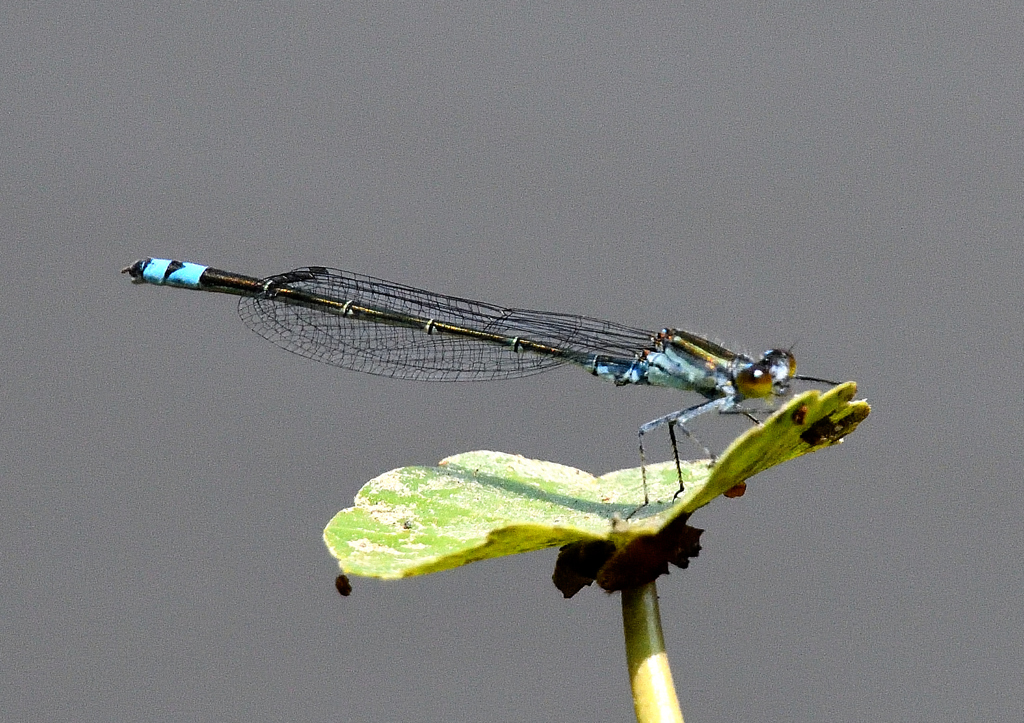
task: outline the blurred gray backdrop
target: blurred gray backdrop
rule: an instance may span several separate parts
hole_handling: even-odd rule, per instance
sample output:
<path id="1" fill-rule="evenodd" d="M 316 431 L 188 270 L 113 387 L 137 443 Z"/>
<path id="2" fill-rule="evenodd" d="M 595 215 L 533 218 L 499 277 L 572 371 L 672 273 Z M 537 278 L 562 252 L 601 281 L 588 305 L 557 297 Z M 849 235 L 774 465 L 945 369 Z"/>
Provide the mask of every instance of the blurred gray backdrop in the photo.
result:
<path id="1" fill-rule="evenodd" d="M 696 400 L 667 390 L 619 389 L 572 369 L 505 383 L 448 385 L 404 382 L 340 371 L 281 352 L 242 326 L 230 298 L 132 285 L 117 271 L 141 256 L 170 256 L 261 276 L 308 264 L 329 265 L 500 304 L 587 314 L 643 327 L 681 326 L 750 353 L 793 344 L 804 374 L 856 381 L 875 412 L 844 444 L 754 478 L 745 497 L 703 508 L 692 523 L 707 529 L 700 558 L 659 583 L 667 640 L 686 721 L 1024 720 L 1021 447 L 1022 273 L 1024 269 L 1024 15 L 1015 4 L 877 3 L 57 3 L 5 3 L 0 26 L 1 257 L 0 717 L 7 721 L 551 721 L 632 719 L 617 597 L 588 589 L 566 602 L 550 583 L 554 549 L 397 583 L 355 579 L 352 597 L 340 598 L 320 530 L 370 477 L 471 449 L 498 449 L 601 471 L 636 465 L 636 426 Z M 720 448 L 747 427 L 740 418 L 700 419 L 698 434 Z"/>

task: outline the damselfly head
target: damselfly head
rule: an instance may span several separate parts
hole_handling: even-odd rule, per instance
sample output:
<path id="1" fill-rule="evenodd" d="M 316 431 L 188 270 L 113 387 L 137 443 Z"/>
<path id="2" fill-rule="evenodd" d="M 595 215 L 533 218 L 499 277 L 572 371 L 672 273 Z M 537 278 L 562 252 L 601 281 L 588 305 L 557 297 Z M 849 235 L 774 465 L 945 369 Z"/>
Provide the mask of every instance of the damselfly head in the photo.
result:
<path id="1" fill-rule="evenodd" d="M 796 375 L 796 363 L 795 358 L 790 350 L 783 350 L 773 349 L 765 352 L 762 357 L 761 362 L 767 365 L 774 382 L 779 383 L 786 383 Z"/>
<path id="2" fill-rule="evenodd" d="M 734 383 L 737 391 L 745 398 L 764 398 L 784 395 L 788 392 L 790 379 L 794 377 L 796 370 L 795 358 L 789 351 L 773 349 L 765 352 L 760 359 L 739 371 L 735 376 Z"/>

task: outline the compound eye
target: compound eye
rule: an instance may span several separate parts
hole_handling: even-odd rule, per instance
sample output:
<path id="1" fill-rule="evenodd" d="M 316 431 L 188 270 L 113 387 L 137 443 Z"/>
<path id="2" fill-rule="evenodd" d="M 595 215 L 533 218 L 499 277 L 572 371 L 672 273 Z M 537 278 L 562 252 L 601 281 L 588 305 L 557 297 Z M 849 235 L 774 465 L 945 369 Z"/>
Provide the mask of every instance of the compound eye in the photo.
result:
<path id="1" fill-rule="evenodd" d="M 734 382 L 737 390 L 744 398 L 764 398 L 770 396 L 773 392 L 774 380 L 763 360 L 742 369 L 736 376 Z"/>
<path id="2" fill-rule="evenodd" d="M 796 373 L 796 363 L 795 358 L 792 353 L 786 350 L 771 349 L 764 354 L 761 360 L 778 380 L 783 380 L 793 377 Z"/>

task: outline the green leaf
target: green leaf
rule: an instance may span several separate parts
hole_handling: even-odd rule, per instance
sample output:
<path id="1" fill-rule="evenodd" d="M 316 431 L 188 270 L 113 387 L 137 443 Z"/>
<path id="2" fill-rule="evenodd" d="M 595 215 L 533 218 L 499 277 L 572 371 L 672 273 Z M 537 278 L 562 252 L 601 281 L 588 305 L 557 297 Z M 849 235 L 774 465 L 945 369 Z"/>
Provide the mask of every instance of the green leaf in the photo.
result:
<path id="1" fill-rule="evenodd" d="M 478 451 L 451 456 L 434 467 L 404 467 L 384 474 L 367 483 L 357 494 L 354 506 L 338 513 L 324 530 L 324 541 L 347 574 L 392 579 L 440 571 L 479 560 L 574 543 L 600 542 L 610 550 L 624 551 L 634 542 L 669 532 L 678 536 L 688 514 L 727 491 L 733 489 L 758 472 L 804 454 L 838 443 L 865 418 L 870 409 L 865 401 L 852 401 L 857 386 L 849 381 L 822 394 L 812 390 L 796 396 L 764 422 L 736 439 L 711 469 L 705 461 L 683 463 L 681 470 L 686 491 L 680 494 L 675 463 L 663 463 L 646 467 L 650 503 L 644 507 L 640 468 L 621 470 L 598 477 L 571 467 L 498 452 Z"/>

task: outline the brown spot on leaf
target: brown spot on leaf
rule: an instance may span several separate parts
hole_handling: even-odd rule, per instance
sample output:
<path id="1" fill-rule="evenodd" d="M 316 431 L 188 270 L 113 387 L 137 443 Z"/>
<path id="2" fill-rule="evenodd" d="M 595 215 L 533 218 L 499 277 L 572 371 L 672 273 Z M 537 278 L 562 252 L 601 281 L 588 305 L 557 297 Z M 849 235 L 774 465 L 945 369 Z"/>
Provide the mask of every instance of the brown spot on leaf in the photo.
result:
<path id="1" fill-rule="evenodd" d="M 669 563 L 686 569 L 690 558 L 696 557 L 700 549 L 699 538 L 703 530 L 688 526 L 685 522 L 689 515 L 683 513 L 657 534 L 638 536 L 618 550 L 610 541 L 579 542 L 567 545 L 561 549 L 552 580 L 565 597 L 571 597 L 581 589 L 595 581 L 608 592 L 640 587 L 667 573 Z"/>
<path id="2" fill-rule="evenodd" d="M 600 569 L 615 552 L 615 545 L 606 539 L 596 541 L 576 542 L 563 546 L 560 550 L 552 578 L 554 583 L 567 599 L 572 597 L 581 589 L 594 581 Z"/>
<path id="3" fill-rule="evenodd" d="M 745 482 L 740 482 L 727 490 L 722 494 L 728 498 L 735 498 L 743 496 L 746 490 L 747 486 Z"/>
<path id="4" fill-rule="evenodd" d="M 661 575 L 668 573 L 668 562 L 685 569 L 688 565 L 689 558 L 696 557 L 700 549 L 699 538 L 703 530 L 686 525 L 689 514 L 681 514 L 654 536 L 643 536 L 636 538 L 614 554 L 598 573 L 596 580 L 601 587 L 609 592 L 639 587 L 652 581 Z"/>

